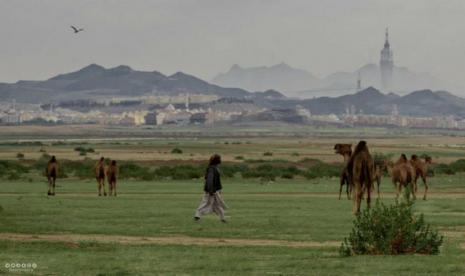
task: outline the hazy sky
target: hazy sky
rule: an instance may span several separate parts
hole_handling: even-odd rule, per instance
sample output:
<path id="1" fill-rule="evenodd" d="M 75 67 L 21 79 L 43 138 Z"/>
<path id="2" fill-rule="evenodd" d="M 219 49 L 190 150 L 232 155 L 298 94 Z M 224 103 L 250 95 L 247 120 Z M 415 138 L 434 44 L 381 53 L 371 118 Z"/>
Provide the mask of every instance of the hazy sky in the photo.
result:
<path id="1" fill-rule="evenodd" d="M 441 79 L 454 82 L 465 86 L 465 0 L 267 0 L 128 0 L 124 1 L 96 0 L 69 1 L 65 0 L 0 0 L 0 82 L 13 82 L 19 79 L 44 79 L 59 73 L 72 71 L 91 63 L 97 63 L 107 67 L 125 64 L 140 70 L 156 70 L 166 74 L 183 71 L 208 80 L 219 72 L 227 71 L 232 64 L 247 66 L 271 65 L 283 61 L 293 66 L 308 70 L 319 77 L 339 70 L 352 71 L 368 62 L 378 62 L 380 50 L 384 41 L 384 29 L 388 25 L 396 65 L 405 66 L 415 71 L 430 72 Z M 74 25 L 85 28 L 84 32 L 74 35 L 69 25 Z"/>

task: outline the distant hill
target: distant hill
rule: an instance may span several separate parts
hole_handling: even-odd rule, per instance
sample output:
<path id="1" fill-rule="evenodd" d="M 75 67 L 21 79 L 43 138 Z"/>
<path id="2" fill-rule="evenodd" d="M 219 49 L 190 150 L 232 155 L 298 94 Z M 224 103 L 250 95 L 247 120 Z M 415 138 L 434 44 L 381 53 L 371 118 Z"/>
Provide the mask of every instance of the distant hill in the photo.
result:
<path id="1" fill-rule="evenodd" d="M 243 68 L 237 65 L 232 66 L 228 72 L 220 74 L 213 79 L 212 82 L 219 85 L 227 87 L 237 87 L 252 91 L 263 91 L 269 89 L 275 89 L 282 92 L 289 97 L 307 98 L 327 96 L 335 97 L 355 92 L 359 75 L 361 80 L 362 87 L 371 87 L 381 88 L 380 70 L 378 65 L 373 63 L 367 64 L 351 72 L 336 72 L 322 78 L 319 78 L 312 74 L 304 70 L 294 68 L 284 63 L 266 67 L 261 67 Z M 465 93 L 465 90 L 457 86 L 442 81 L 427 73 L 419 73 L 413 72 L 404 67 L 399 67 L 395 66 L 393 72 L 393 86 L 392 91 L 400 95 L 404 95 L 412 91 L 425 89 L 438 90 L 445 90 L 452 91 L 456 94 Z"/>
<path id="2" fill-rule="evenodd" d="M 323 97 L 299 101 L 299 104 L 309 109 L 314 114 L 343 114 L 347 108 L 354 106 L 357 112 L 361 111 L 365 114 L 390 114 L 396 104 L 401 115 L 418 116 L 422 116 L 426 117 L 433 116 L 446 116 L 451 115 L 465 118 L 465 99 L 453 95 L 447 92 L 443 91 L 434 92 L 430 90 L 422 90 L 413 92 L 403 96 L 399 96 L 395 94 L 384 94 L 372 87 L 366 89 L 354 94 L 337 97 Z"/>
<path id="3" fill-rule="evenodd" d="M 155 93 L 161 95 L 174 95 L 187 93 L 198 94 L 217 95 L 223 97 L 244 97 L 252 94 L 240 88 L 225 88 L 212 84 L 190 75 L 180 72 L 174 74 L 170 76 L 166 76 L 157 71 L 149 72 L 133 70 L 128 66 L 123 65 L 116 67 L 107 69 L 94 63 L 77 71 L 56 76 L 44 81 L 19 81 L 13 84 L 0 83 L 0 101 L 9 101 L 15 99 L 19 102 L 27 102 L 31 103 L 83 99 L 93 99 L 104 98 L 110 96 L 138 96 Z"/>
<path id="4" fill-rule="evenodd" d="M 212 83 L 220 85 L 224 87 L 237 87 L 252 91 L 263 91 L 271 89 L 287 92 L 294 91 L 299 91 L 307 89 L 311 87 L 318 86 L 319 79 L 314 76 L 310 73 L 301 69 L 295 69 L 284 63 L 280 63 L 269 67 L 265 66 L 261 67 L 243 68 L 238 65 L 233 65 L 228 72 L 220 74 L 212 79 Z"/>

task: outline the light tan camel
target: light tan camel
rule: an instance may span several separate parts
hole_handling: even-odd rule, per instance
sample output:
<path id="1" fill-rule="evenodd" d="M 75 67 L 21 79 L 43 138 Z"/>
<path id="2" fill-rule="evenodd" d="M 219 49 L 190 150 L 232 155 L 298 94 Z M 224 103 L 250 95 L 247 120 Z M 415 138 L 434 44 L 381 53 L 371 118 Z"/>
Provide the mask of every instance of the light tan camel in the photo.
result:
<path id="1" fill-rule="evenodd" d="M 102 194 L 102 188 L 103 190 L 103 195 L 105 196 L 107 195 L 105 185 L 105 164 L 104 157 L 101 157 L 99 161 L 96 164 L 94 168 L 95 172 L 95 176 L 97 181 L 98 187 L 98 195 L 101 196 Z"/>
<path id="2" fill-rule="evenodd" d="M 370 208 L 371 200 L 371 192 L 373 185 L 374 163 L 372 158 L 369 152 L 367 145 L 365 141 L 360 141 L 357 145 L 348 163 L 347 167 L 349 174 L 349 176 L 354 186 L 355 194 L 353 198 L 354 200 L 353 213 L 357 215 L 360 213 L 360 208 L 363 194 L 366 190 L 367 194 L 366 202 L 367 200 L 367 207 Z"/>
<path id="3" fill-rule="evenodd" d="M 347 164 L 350 159 L 352 152 L 352 144 L 341 144 L 339 143 L 334 146 L 335 153 L 338 154 L 342 155 L 344 159 L 344 167 L 342 171 L 341 170 L 340 180 L 339 201 L 341 198 L 342 190 L 344 185 L 346 185 L 346 190 L 347 198 L 350 199 L 353 188 L 353 184 L 352 186 L 349 176 L 349 173 L 347 169 Z"/>
<path id="4" fill-rule="evenodd" d="M 416 200 L 414 178 L 415 180 L 415 169 L 411 163 L 403 153 L 398 161 L 394 163 L 391 161 L 386 161 L 386 166 L 388 171 L 391 176 L 392 182 L 396 189 L 397 197 L 398 199 L 401 192 L 402 186 L 407 187 L 409 184 L 411 187 L 411 193 L 414 199 Z M 410 196 L 410 192 L 408 198 L 408 200 Z"/>
<path id="5" fill-rule="evenodd" d="M 55 194 L 55 189 L 56 179 L 58 175 L 58 172 L 59 166 L 55 156 L 52 156 L 50 161 L 47 164 L 46 170 L 46 174 L 48 182 L 48 193 L 46 194 L 54 196 Z"/>
<path id="6" fill-rule="evenodd" d="M 417 155 L 412 155 L 410 161 L 414 168 L 416 173 L 414 181 L 415 188 L 415 192 L 416 194 L 418 188 L 417 181 L 419 177 L 421 177 L 425 187 L 425 190 L 423 200 L 426 200 L 427 196 L 428 187 L 427 180 L 427 175 L 429 164 L 430 166 L 432 162 L 432 158 L 428 156 L 424 157 L 425 161 L 424 163 Z"/>
<path id="7" fill-rule="evenodd" d="M 111 195 L 117 196 L 116 188 L 117 178 L 119 173 L 119 169 L 118 168 L 115 160 L 113 160 L 107 169 L 107 177 L 109 185 L 109 196 L 113 196 Z"/>

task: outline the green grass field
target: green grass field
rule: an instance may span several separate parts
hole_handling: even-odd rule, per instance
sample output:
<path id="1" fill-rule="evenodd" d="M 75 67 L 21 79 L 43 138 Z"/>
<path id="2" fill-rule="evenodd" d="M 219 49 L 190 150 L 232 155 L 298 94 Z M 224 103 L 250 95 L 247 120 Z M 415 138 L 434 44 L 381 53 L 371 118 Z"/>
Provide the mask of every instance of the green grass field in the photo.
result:
<path id="1" fill-rule="evenodd" d="M 438 275 L 442 274 L 465 275 L 465 188 L 463 184 L 464 175 L 431 177 L 430 199 L 426 201 L 418 200 L 415 204 L 415 211 L 424 213 L 427 220 L 445 236 L 445 242 L 438 256 L 374 256 L 340 257 L 338 251 L 340 242 L 349 233 L 353 217 L 351 213 L 352 202 L 345 199 L 337 200 L 338 179 L 280 180 L 263 186 L 258 180 L 245 180 L 238 178 L 224 179 L 224 197 L 229 207 L 227 211 L 228 224 L 223 224 L 214 216 L 205 217 L 199 222 L 194 222 L 192 216 L 202 196 L 202 184 L 200 180 L 139 182 L 133 181 L 119 182 L 117 198 L 98 197 L 95 181 L 69 179 L 58 182 L 57 197 L 46 197 L 46 181 L 21 182 L 2 182 L 0 192 L 0 249 L 0 273 L 8 274 L 13 273 L 4 266 L 8 263 L 36 263 L 37 267 L 30 273 L 41 275 L 151 275 L 155 274 L 176 275 L 347 275 L 359 274 L 378 275 Z M 387 178 L 382 183 L 382 202 L 392 204 L 394 189 Z M 25 234 L 16 239 L 4 238 L 8 233 Z M 136 237 L 139 242 L 121 241 L 122 237 Z M 42 238 L 41 234 L 62 237 L 58 240 Z M 154 237 L 165 238 L 165 242 L 149 242 Z M 236 245 L 227 243 L 236 240 Z"/>

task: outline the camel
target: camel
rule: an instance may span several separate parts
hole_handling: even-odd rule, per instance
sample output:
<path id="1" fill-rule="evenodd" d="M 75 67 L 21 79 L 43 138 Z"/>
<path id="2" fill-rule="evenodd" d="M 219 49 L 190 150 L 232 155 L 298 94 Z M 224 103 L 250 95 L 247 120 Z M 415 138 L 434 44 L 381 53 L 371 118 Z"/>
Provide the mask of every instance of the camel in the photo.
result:
<path id="1" fill-rule="evenodd" d="M 371 200 L 371 192 L 373 184 L 374 164 L 373 159 L 370 154 L 367 145 L 366 141 L 360 141 L 355 148 L 355 149 L 348 162 L 347 167 L 351 181 L 355 191 L 353 212 L 356 216 L 360 213 L 360 208 L 363 194 L 366 190 L 367 194 L 366 202 L 367 200 L 367 207 L 370 208 Z"/>
<path id="2" fill-rule="evenodd" d="M 416 199 L 415 190 L 415 186 L 414 181 L 416 173 L 414 168 L 411 162 L 407 158 L 403 153 L 398 161 L 394 163 L 391 161 L 385 161 L 387 170 L 391 176 L 392 182 L 396 189 L 397 197 L 398 199 L 401 192 L 402 186 L 407 187 L 409 184 L 411 187 L 411 192 L 414 200 Z M 408 199 L 410 195 L 409 192 Z"/>
<path id="3" fill-rule="evenodd" d="M 417 155 L 412 155 L 410 161 L 413 166 L 415 170 L 416 175 L 414 180 L 415 192 L 416 194 L 418 188 L 417 183 L 418 178 L 421 177 L 425 187 L 425 192 L 423 198 L 424 201 L 425 199 L 426 201 L 428 188 L 427 179 L 428 166 L 432 163 L 432 158 L 428 156 L 424 157 L 425 161 L 424 163 Z"/>
<path id="4" fill-rule="evenodd" d="M 349 175 L 347 168 L 347 163 L 352 153 L 352 144 L 336 144 L 334 147 L 335 153 L 344 156 L 344 161 L 346 165 L 341 173 L 340 180 L 340 184 L 339 199 L 340 201 L 343 186 L 347 184 L 346 189 L 347 197 L 349 200 L 354 186 L 350 184 L 350 180 Z M 384 165 L 375 163 L 374 179 L 377 184 L 377 197 L 380 198 L 380 186 L 383 174 L 384 174 Z M 363 194 L 362 197 L 363 199 Z"/>
<path id="5" fill-rule="evenodd" d="M 105 187 L 105 164 L 104 157 L 101 157 L 99 161 L 97 163 L 94 168 L 95 170 L 95 174 L 98 186 L 98 195 L 101 196 L 102 194 L 102 187 L 103 189 L 103 193 L 105 197 L 107 195 Z"/>
<path id="6" fill-rule="evenodd" d="M 107 177 L 109 185 L 109 196 L 113 196 L 111 195 L 117 196 L 116 187 L 117 177 L 119 173 L 119 171 L 115 160 L 113 160 L 110 165 L 107 169 Z"/>
<path id="7" fill-rule="evenodd" d="M 385 169 L 385 166 L 383 162 L 379 162 L 375 161 L 374 164 L 375 168 L 374 175 L 374 180 L 376 181 L 377 187 L 377 198 L 380 198 L 380 186 Z"/>
<path id="8" fill-rule="evenodd" d="M 352 152 L 352 144 L 336 144 L 334 147 L 335 153 L 338 154 L 342 155 L 344 158 L 345 165 L 341 173 L 340 178 L 340 182 L 339 201 L 341 198 L 342 190 L 344 185 L 346 185 L 346 190 L 347 198 L 350 199 L 353 186 L 351 183 L 349 176 L 349 173 L 347 169 L 347 164 L 351 156 Z"/>
<path id="9" fill-rule="evenodd" d="M 59 166 L 55 156 L 52 156 L 50 160 L 47 165 L 46 170 L 45 170 L 48 182 L 48 191 L 47 195 L 50 195 L 54 196 L 55 194 L 55 187 L 56 179 L 58 175 L 58 170 Z"/>

